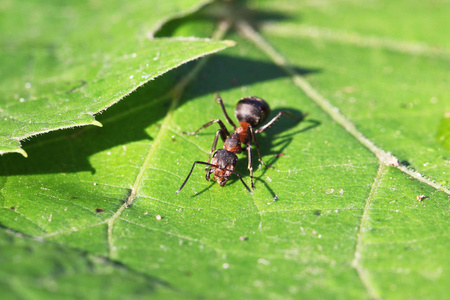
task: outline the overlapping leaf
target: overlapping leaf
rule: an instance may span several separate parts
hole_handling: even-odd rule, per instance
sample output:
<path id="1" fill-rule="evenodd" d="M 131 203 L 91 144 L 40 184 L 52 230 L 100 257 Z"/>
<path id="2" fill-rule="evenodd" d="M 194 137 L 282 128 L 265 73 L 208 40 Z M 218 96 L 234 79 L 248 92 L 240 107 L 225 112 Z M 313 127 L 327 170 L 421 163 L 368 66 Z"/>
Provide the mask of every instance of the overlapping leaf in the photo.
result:
<path id="1" fill-rule="evenodd" d="M 112 105 L 141 85 L 190 60 L 227 47 L 231 43 L 206 40 L 186 39 L 150 39 L 155 27 L 167 18 L 184 14 L 195 6 L 199 6 L 203 1 L 167 1 L 157 4 L 150 1 L 105 1 L 95 2 L 83 1 L 78 4 L 31 1 L 5 1 L 0 8 L 0 76 L 2 80 L 0 86 L 0 153 L 15 152 L 26 154 L 20 147 L 20 141 L 38 134 L 59 129 L 85 125 L 101 125 L 93 116 Z"/>

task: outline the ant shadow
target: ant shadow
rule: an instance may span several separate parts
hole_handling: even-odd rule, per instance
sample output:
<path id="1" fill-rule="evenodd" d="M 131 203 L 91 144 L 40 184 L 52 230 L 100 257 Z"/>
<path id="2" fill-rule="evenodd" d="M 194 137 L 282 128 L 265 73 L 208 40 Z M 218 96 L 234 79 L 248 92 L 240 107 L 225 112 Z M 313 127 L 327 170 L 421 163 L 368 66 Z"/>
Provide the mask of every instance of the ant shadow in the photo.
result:
<path id="1" fill-rule="evenodd" d="M 302 119 L 299 121 L 295 120 L 287 116 L 282 117 L 268 129 L 259 135 L 256 135 L 263 161 L 269 168 L 273 168 L 276 163 L 284 154 L 285 149 L 289 147 L 295 136 L 302 133 L 313 129 L 321 124 L 321 122 L 307 117 L 305 115 L 302 111 L 286 108 L 279 108 L 272 111 L 271 116 L 273 117 L 282 111 L 286 111 L 290 113 L 294 116 Z M 261 173 L 256 176 L 254 175 L 254 181 L 263 183 L 265 187 L 270 193 L 274 199 L 277 199 L 277 194 L 263 178 L 268 169 L 259 162 L 256 147 L 253 143 L 252 146 L 252 165 L 254 170 L 261 168 Z M 236 169 L 243 174 L 248 173 L 247 165 L 242 164 Z M 303 124 L 303 128 L 287 134 L 283 133 L 290 130 L 294 127 L 302 126 Z M 268 156 L 271 160 L 266 160 Z M 248 162 L 248 155 L 247 157 L 247 164 Z"/>
<path id="2" fill-rule="evenodd" d="M 262 135 L 256 137 L 260 145 L 262 157 L 271 157 L 269 161 L 264 161 L 268 166 L 273 168 L 276 163 L 284 154 L 285 149 L 289 147 L 296 135 L 300 134 L 313 129 L 321 124 L 321 122 L 317 120 L 306 117 L 299 122 L 305 127 L 287 134 L 282 133 L 290 129 L 290 127 L 297 126 L 298 122 L 293 122 L 288 118 L 276 129 L 276 124 Z M 261 174 L 257 177 L 255 179 L 262 182 L 272 195 L 275 200 L 277 198 L 276 194 L 262 178 L 269 169 L 261 165 Z M 289 111 L 294 114 L 294 110 L 288 109 L 278 109 L 273 112 L 278 113 L 278 111 Z M 284 124 L 288 124 L 290 120 L 292 125 L 283 126 Z M 302 115 L 300 111 L 299 113 L 294 115 Z M 259 160 L 255 162 L 259 165 Z M 253 158 L 252 163 L 255 163 Z"/>

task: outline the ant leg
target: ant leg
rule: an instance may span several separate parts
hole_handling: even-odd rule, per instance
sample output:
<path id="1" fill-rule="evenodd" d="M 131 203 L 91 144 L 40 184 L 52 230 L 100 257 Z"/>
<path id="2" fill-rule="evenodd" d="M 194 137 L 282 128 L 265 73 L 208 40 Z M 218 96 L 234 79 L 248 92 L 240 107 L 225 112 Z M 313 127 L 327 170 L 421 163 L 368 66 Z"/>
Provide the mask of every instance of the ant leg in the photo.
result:
<path id="1" fill-rule="evenodd" d="M 177 193 L 179 193 L 185 185 L 190 177 L 196 164 L 203 164 L 205 165 L 218 167 L 218 166 L 208 163 L 199 161 L 195 161 L 193 164 L 193 165 L 188 175 L 183 183 L 180 187 L 176 192 Z"/>
<path id="2" fill-rule="evenodd" d="M 198 161 L 195 161 L 187 177 L 183 183 L 180 187 L 176 192 L 177 193 L 179 193 L 183 187 L 184 187 L 192 173 L 193 170 L 196 164 L 201 164 L 215 167 L 232 173 L 237 176 L 241 181 L 250 194 L 254 195 L 253 194 L 253 193 L 245 183 L 242 178 L 240 174 L 233 170 L 232 170 L 221 168 L 217 165 L 212 164 L 210 163 Z"/>
<path id="3" fill-rule="evenodd" d="M 251 137 L 253 141 L 255 144 L 257 150 L 258 156 L 260 163 L 266 167 L 266 168 L 273 169 L 273 167 L 269 166 L 266 165 L 263 161 L 260 153 L 259 146 L 259 145 L 256 138 L 255 133 L 252 126 L 250 125 L 249 124 L 248 131 L 250 131 Z"/>
<path id="4" fill-rule="evenodd" d="M 245 183 L 242 178 L 240 174 L 233 170 L 225 169 L 221 169 L 227 171 L 228 171 L 232 173 L 237 176 L 238 176 L 238 177 L 241 181 L 250 194 L 252 195 L 254 194 L 250 189 Z"/>
<path id="5" fill-rule="evenodd" d="M 225 108 L 221 97 L 216 93 L 215 92 L 215 96 L 217 100 L 221 107 L 226 119 L 230 125 L 232 125 L 234 129 L 236 129 L 236 125 L 234 123 L 228 115 Z"/>
<path id="6" fill-rule="evenodd" d="M 289 116 L 290 117 L 298 121 L 302 121 L 308 114 L 304 114 L 300 117 L 302 118 L 295 117 L 294 115 L 287 111 L 281 111 L 270 121 L 265 125 L 261 127 L 255 131 L 255 134 L 258 134 L 262 132 L 268 128 L 274 123 L 283 115 Z"/>
<path id="7" fill-rule="evenodd" d="M 219 136 L 220 135 L 222 135 L 222 131 L 220 128 L 216 133 L 215 139 L 214 139 L 211 151 L 210 152 L 208 159 L 208 163 L 212 162 L 211 161 L 211 157 L 214 152 L 216 149 L 217 144 Z M 205 168 L 206 176 L 206 180 L 210 181 L 210 167 L 208 164 Z"/>
<path id="8" fill-rule="evenodd" d="M 230 169 L 220 168 L 220 167 L 216 165 L 211 164 L 209 165 L 214 166 L 221 170 L 223 170 L 231 173 L 237 176 L 241 181 L 244 186 L 248 191 L 252 196 L 253 194 L 253 193 L 247 185 L 243 180 L 240 174 L 235 171 Z M 228 175 L 225 179 L 225 182 L 228 180 Z M 221 181 L 221 186 L 224 186 L 225 183 L 222 183 Z"/>
<path id="9" fill-rule="evenodd" d="M 190 135 L 194 135 L 198 133 L 205 128 L 206 128 L 216 123 L 218 123 L 220 126 L 222 131 L 221 133 L 221 137 L 224 142 L 227 136 L 229 136 L 229 133 L 223 122 L 219 119 L 215 119 L 205 124 L 197 130 L 193 132 L 183 132 L 183 134 Z"/>
<path id="10" fill-rule="evenodd" d="M 246 147 L 248 155 L 248 168 L 250 173 L 251 185 L 252 189 L 255 189 L 253 178 L 253 170 L 252 163 L 251 146 L 251 141 L 249 141 L 246 145 Z"/>

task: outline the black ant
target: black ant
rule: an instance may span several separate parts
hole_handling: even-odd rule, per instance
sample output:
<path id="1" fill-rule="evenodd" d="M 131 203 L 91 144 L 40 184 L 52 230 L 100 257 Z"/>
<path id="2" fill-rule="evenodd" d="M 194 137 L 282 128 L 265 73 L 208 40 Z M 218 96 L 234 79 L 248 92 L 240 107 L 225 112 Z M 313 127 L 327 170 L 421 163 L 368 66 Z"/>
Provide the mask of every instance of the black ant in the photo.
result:
<path id="1" fill-rule="evenodd" d="M 218 123 L 220 127 L 216 134 L 208 160 L 209 162 L 195 161 L 187 177 L 181 186 L 177 191 L 178 194 L 187 182 L 196 164 L 202 164 L 208 166 L 205 168 L 206 176 L 206 180 L 210 180 L 210 175 L 213 174 L 213 180 L 219 182 L 222 187 L 227 183 L 228 177 L 232 174 L 236 175 L 251 194 L 254 194 L 243 180 L 240 174 L 235 171 L 238 160 L 237 154 L 247 149 L 248 157 L 248 168 L 250 172 L 251 186 L 254 189 L 251 147 L 252 140 L 256 147 L 260 163 L 269 168 L 262 160 L 256 135 L 267 129 L 283 115 L 287 115 L 296 119 L 292 114 L 286 111 L 279 112 L 273 119 L 263 126 L 255 130 L 256 127 L 264 122 L 270 113 L 270 108 L 266 101 L 260 98 L 254 96 L 242 98 L 237 104 L 235 110 L 235 115 L 241 126 L 237 127 L 228 115 L 224 106 L 222 98 L 216 94 L 217 100 L 221 107 L 227 121 L 234 128 L 234 132 L 230 134 L 223 122 L 219 119 L 213 120 L 205 124 L 195 132 L 182 132 L 187 135 L 194 135 L 213 124 Z M 219 135 L 224 143 L 223 149 L 216 150 Z"/>

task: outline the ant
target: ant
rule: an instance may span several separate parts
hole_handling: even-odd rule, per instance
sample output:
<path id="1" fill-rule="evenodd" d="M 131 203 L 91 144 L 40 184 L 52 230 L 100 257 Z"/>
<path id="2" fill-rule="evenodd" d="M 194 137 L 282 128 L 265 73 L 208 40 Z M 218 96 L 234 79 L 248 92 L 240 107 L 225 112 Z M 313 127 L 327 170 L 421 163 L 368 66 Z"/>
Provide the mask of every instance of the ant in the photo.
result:
<path id="1" fill-rule="evenodd" d="M 262 160 L 256 135 L 263 132 L 279 119 L 282 115 L 286 115 L 296 119 L 290 112 L 284 111 L 279 112 L 273 119 L 263 126 L 255 130 L 255 128 L 264 122 L 270 113 L 270 108 L 267 102 L 260 98 L 252 96 L 243 98 L 238 101 L 235 110 L 235 115 L 241 126 L 237 127 L 228 115 L 224 106 L 222 98 L 216 94 L 215 96 L 221 107 L 227 121 L 234 128 L 234 132 L 230 134 L 228 130 L 220 119 L 213 120 L 205 124 L 194 132 L 183 132 L 183 134 L 190 135 L 194 135 L 206 128 L 218 122 L 220 128 L 216 133 L 211 150 L 209 155 L 208 162 L 195 161 L 188 175 L 182 185 L 176 192 L 179 193 L 189 179 L 196 164 L 205 164 L 206 180 L 210 180 L 211 173 L 213 176 L 213 180 L 217 181 L 223 187 L 231 174 L 236 175 L 241 181 L 250 194 L 253 194 L 252 190 L 255 189 L 253 178 L 252 156 L 251 152 L 252 148 L 252 140 L 256 147 L 260 163 L 268 168 L 273 168 L 266 165 Z M 243 180 L 240 174 L 235 171 L 238 160 L 236 154 L 246 150 L 248 154 L 248 168 L 250 172 L 251 185 L 252 191 Z M 223 149 L 216 150 L 219 135 L 224 143 Z M 307 115 L 303 115 L 300 121 Z"/>

